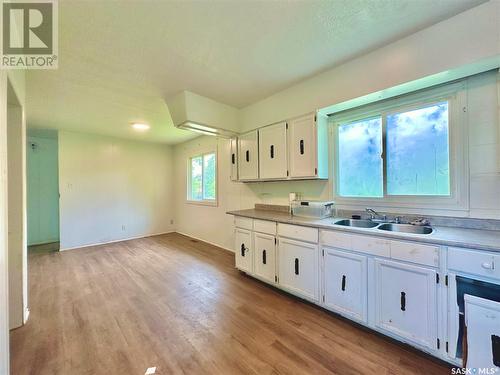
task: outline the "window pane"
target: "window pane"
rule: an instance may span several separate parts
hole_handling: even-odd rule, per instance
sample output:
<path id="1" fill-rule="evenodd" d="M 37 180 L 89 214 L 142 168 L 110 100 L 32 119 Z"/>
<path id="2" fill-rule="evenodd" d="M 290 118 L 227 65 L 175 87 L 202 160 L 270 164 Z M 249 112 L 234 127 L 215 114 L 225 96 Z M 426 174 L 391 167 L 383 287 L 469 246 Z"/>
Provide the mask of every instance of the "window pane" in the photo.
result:
<path id="1" fill-rule="evenodd" d="M 338 129 L 338 191 L 339 195 L 347 197 L 383 197 L 383 165 L 381 157 L 382 149 L 382 122 L 380 117 L 378 118 L 366 119 L 352 123 L 340 125 Z"/>
<path id="2" fill-rule="evenodd" d="M 204 155 L 203 160 L 204 165 L 203 174 L 203 199 L 215 200 L 216 178 L 216 158 L 214 153 L 210 154 Z"/>
<path id="3" fill-rule="evenodd" d="M 191 193 L 190 195 L 192 200 L 202 200 L 202 157 L 200 156 L 191 159 Z"/>
<path id="4" fill-rule="evenodd" d="M 445 102 L 419 109 L 387 116 L 387 194 L 392 195 L 450 195 L 449 150 L 448 103 Z"/>

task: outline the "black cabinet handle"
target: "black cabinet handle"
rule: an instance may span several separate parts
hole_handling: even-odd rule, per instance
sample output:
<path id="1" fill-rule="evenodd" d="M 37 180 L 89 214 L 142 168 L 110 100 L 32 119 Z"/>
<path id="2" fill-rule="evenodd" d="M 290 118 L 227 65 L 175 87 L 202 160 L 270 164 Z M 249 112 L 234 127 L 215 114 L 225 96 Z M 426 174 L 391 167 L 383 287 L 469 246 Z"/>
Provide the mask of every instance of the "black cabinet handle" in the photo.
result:
<path id="1" fill-rule="evenodd" d="M 343 274 L 342 279 L 341 290 L 344 291 L 345 291 L 346 283 L 346 276 L 344 275 Z"/>
<path id="2" fill-rule="evenodd" d="M 304 140 L 300 140 L 300 144 L 299 142 L 300 148 L 300 154 L 303 155 L 304 153 Z"/>
<path id="3" fill-rule="evenodd" d="M 246 160 L 248 163 L 250 159 L 250 155 L 249 150 L 246 150 Z"/>
<path id="4" fill-rule="evenodd" d="M 266 250 L 264 249 L 262 253 L 262 261 L 264 265 L 267 263 L 266 256 Z"/>
<path id="5" fill-rule="evenodd" d="M 493 364 L 496 366 L 500 366 L 500 336 L 495 335 L 491 335 L 492 345 L 492 350 Z"/>
<path id="6" fill-rule="evenodd" d="M 295 274 L 298 275 L 299 275 L 299 259 L 297 258 L 295 258 Z"/>
<path id="7" fill-rule="evenodd" d="M 404 311 L 406 310 L 406 294 L 405 292 L 401 292 L 401 302 L 400 300 L 401 306 L 401 310 Z"/>
<path id="8" fill-rule="evenodd" d="M 274 145 L 271 145 L 270 148 L 270 156 L 272 160 L 274 157 Z"/>
<path id="9" fill-rule="evenodd" d="M 241 245 L 241 256 L 244 257 L 245 255 L 245 246 L 243 242 Z"/>
<path id="10" fill-rule="evenodd" d="M 235 163 L 235 153 L 232 153 L 231 159 L 232 161 L 233 166 Z"/>

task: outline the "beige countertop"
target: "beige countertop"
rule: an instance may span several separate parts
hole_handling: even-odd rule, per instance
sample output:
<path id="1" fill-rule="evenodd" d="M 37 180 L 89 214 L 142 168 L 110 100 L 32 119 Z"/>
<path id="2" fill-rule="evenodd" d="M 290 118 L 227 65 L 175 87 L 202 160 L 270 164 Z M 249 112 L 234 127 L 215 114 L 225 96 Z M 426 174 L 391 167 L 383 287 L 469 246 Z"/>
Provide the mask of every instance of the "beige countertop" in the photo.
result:
<path id="1" fill-rule="evenodd" d="M 500 231 L 457 228 L 455 227 L 433 226 L 433 233 L 426 235 L 383 231 L 375 228 L 358 228 L 335 225 L 334 222 L 342 218 L 309 219 L 290 215 L 291 214 L 275 211 L 267 210 L 245 209 L 247 210 L 231 211 L 226 213 L 231 215 L 298 225 L 310 227 L 377 236 L 397 239 L 410 240 L 448 246 L 453 246 L 500 252 Z"/>

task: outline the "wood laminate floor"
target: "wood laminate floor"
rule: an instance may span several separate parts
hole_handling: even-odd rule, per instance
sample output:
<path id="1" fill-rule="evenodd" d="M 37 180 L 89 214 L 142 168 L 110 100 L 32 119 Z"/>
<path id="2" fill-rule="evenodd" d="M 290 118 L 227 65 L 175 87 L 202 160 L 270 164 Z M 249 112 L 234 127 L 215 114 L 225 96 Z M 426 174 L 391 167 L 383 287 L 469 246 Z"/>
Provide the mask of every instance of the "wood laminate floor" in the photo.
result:
<path id="1" fill-rule="evenodd" d="M 319 308 L 296 299 L 242 274 L 234 269 L 234 258 L 231 253 L 178 234 L 177 233 L 70 251 L 42 254 L 31 254 L 29 258 L 30 319 L 27 325 L 11 332 L 11 370 L 13 375 L 36 374 L 78 375 L 82 374 L 143 375 L 148 367 L 157 366 L 157 374 L 337 374 L 341 375 L 356 374 L 450 374 L 448 367 L 395 342 L 358 327 Z"/>

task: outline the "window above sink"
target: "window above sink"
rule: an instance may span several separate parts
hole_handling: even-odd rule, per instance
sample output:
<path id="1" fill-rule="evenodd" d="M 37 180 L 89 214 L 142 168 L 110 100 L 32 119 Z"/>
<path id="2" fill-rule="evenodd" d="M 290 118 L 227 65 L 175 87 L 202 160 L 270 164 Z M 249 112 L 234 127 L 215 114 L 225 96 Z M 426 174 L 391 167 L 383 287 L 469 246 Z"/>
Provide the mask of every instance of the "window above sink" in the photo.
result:
<path id="1" fill-rule="evenodd" d="M 467 210 L 467 165 L 462 155 L 466 154 L 466 146 L 464 125 L 466 121 L 466 97 L 463 83 L 459 82 L 426 90 L 401 97 L 330 115 L 332 125 L 333 195 L 337 204 L 344 205 L 409 208 L 419 208 Z"/>

